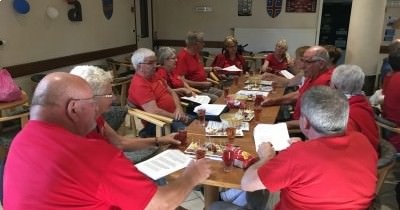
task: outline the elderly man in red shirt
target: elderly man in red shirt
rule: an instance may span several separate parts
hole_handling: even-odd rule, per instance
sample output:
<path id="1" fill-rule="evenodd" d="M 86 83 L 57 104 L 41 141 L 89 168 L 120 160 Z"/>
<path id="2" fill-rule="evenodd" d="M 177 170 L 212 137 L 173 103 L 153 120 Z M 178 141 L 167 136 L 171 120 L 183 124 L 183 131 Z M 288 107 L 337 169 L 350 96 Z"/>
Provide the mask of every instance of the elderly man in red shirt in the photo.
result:
<path id="1" fill-rule="evenodd" d="M 186 40 L 186 48 L 184 48 L 178 53 L 177 58 L 178 59 L 174 73 L 178 75 L 183 76 L 185 81 L 192 87 L 199 89 L 204 93 L 205 93 L 214 101 L 222 95 L 223 91 L 217 88 L 211 87 L 212 83 L 207 80 L 207 74 L 202 63 L 200 53 L 203 48 L 204 44 L 203 37 L 203 33 L 201 32 L 190 31 L 187 36 Z"/>
<path id="2" fill-rule="evenodd" d="M 299 124 L 298 120 L 300 116 L 300 110 L 301 98 L 302 94 L 311 88 L 311 87 L 321 85 L 329 86 L 333 69 L 328 69 L 327 67 L 329 59 L 329 55 L 327 51 L 324 47 L 318 46 L 313 46 L 306 50 L 302 59 L 303 62 L 304 76 L 306 78 L 303 84 L 298 91 L 292 92 L 283 96 L 279 97 L 272 98 L 268 97 L 262 102 L 262 106 L 271 106 L 278 105 L 291 104 L 296 103 L 295 108 L 292 120 L 287 122 L 288 129 L 292 129 L 299 128 Z"/>
<path id="3" fill-rule="evenodd" d="M 280 202 L 275 206 L 276 210 L 306 209 L 310 210 L 317 209 L 331 210 L 342 209 L 367 209 L 375 196 L 375 192 L 377 177 L 377 153 L 366 137 L 358 132 L 346 132 L 349 113 L 349 105 L 345 96 L 337 90 L 324 86 L 310 88 L 303 96 L 301 106 L 300 129 L 311 140 L 295 142 L 286 149 L 276 154 L 273 146 L 269 143 L 264 143 L 259 146 L 258 153 L 260 160 L 248 168 L 242 178 L 241 188 L 246 191 L 253 191 L 267 188 L 270 192 L 280 191 Z"/>
<path id="4" fill-rule="evenodd" d="M 128 101 L 130 105 L 133 105 L 148 112 L 161 115 L 175 119 L 171 126 L 171 130 L 174 132 L 185 126 L 192 119 L 184 113 L 180 104 L 180 100 L 174 91 L 171 90 L 164 80 L 161 79 L 155 72 L 157 60 L 154 52 L 145 48 L 140 48 L 133 53 L 131 60 L 136 72 L 132 79 L 129 90 Z M 155 135 L 155 126 L 152 124 L 147 124 L 144 129 L 140 132 L 140 137 L 146 137 Z"/>

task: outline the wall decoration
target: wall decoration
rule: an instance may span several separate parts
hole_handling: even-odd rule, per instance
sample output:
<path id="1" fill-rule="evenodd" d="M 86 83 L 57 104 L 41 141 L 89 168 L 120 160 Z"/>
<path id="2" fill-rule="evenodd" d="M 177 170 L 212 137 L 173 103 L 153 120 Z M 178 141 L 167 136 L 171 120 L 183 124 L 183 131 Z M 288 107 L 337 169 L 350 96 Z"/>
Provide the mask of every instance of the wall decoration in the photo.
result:
<path id="1" fill-rule="evenodd" d="M 82 10 L 80 2 L 77 0 L 67 0 L 67 3 L 74 6 L 74 8 L 71 8 L 68 12 L 68 17 L 70 21 L 82 21 Z"/>
<path id="2" fill-rule="evenodd" d="M 274 18 L 279 15 L 282 9 L 282 0 L 267 0 L 266 10 L 267 10 L 268 15 Z"/>
<path id="3" fill-rule="evenodd" d="M 21 14 L 25 14 L 29 12 L 30 8 L 30 7 L 29 3 L 25 0 L 14 0 L 13 2 L 13 6 L 16 11 L 17 12 Z"/>
<path id="4" fill-rule="evenodd" d="M 238 16 L 252 16 L 252 0 L 238 0 Z"/>
<path id="5" fill-rule="evenodd" d="M 51 6 L 49 6 L 48 8 L 47 6 L 46 12 L 47 16 L 51 19 L 56 19 L 59 15 L 59 13 L 57 9 Z"/>
<path id="6" fill-rule="evenodd" d="M 286 5 L 286 12 L 306 13 L 315 13 L 316 11 L 316 6 L 317 0 L 287 0 Z"/>
<path id="7" fill-rule="evenodd" d="M 112 17 L 113 11 L 113 0 L 102 0 L 103 10 L 103 12 L 106 18 L 109 19 Z"/>

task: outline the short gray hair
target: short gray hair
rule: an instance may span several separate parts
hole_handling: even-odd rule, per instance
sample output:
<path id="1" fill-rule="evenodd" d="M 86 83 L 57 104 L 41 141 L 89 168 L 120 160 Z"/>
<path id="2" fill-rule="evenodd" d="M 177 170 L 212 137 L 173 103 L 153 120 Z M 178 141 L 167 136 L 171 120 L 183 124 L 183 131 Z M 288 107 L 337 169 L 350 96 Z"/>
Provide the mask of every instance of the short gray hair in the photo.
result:
<path id="1" fill-rule="evenodd" d="M 173 55 L 175 55 L 176 50 L 170 47 L 160 47 L 160 49 L 158 51 L 158 62 L 160 65 L 164 65 L 165 61 Z"/>
<path id="2" fill-rule="evenodd" d="M 311 127 L 319 133 L 327 135 L 337 134 L 341 134 L 345 132 L 348 120 L 349 112 L 349 105 L 347 99 L 344 94 L 335 89 L 333 89 L 327 86 L 316 86 L 305 92 L 301 100 L 301 112 L 302 116 L 307 118 L 310 123 Z"/>
<path id="3" fill-rule="evenodd" d="M 327 64 L 330 58 L 329 56 L 329 52 L 324 48 L 320 46 L 316 46 L 315 49 L 316 49 L 316 53 L 314 57 L 312 58 L 317 58 L 317 59 L 325 61 Z"/>
<path id="4" fill-rule="evenodd" d="M 203 41 L 204 35 L 204 33 L 202 32 L 193 31 L 189 31 L 185 40 L 186 44 L 189 45 L 194 44 L 199 41 Z"/>
<path id="5" fill-rule="evenodd" d="M 144 62 L 145 58 L 152 57 L 150 56 L 155 56 L 155 54 L 152 50 L 145 48 L 140 48 L 133 52 L 131 59 L 132 64 L 135 70 L 139 69 L 137 68 L 139 64 Z"/>
<path id="6" fill-rule="evenodd" d="M 365 75 L 361 68 L 356 65 L 345 64 L 337 66 L 332 75 L 331 82 L 331 84 L 335 86 L 335 88 L 336 88 L 341 91 L 345 94 L 354 95 L 361 94 L 364 83 Z"/>
<path id="7" fill-rule="evenodd" d="M 87 81 L 90 86 L 92 90 L 94 95 L 100 95 L 105 93 L 107 86 L 108 85 L 113 81 L 113 77 L 110 71 L 105 71 L 102 69 L 98 67 L 89 65 L 82 65 L 80 66 L 75 66 L 70 72 L 70 74 L 76 75 L 82 78 Z"/>

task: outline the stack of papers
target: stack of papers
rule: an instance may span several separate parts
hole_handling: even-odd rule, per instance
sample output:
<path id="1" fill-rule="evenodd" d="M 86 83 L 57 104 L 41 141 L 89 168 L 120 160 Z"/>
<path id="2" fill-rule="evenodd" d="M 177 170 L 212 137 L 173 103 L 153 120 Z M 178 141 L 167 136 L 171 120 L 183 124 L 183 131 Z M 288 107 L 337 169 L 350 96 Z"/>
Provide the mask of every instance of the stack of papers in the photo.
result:
<path id="1" fill-rule="evenodd" d="M 191 161 L 191 158 L 187 156 L 179 150 L 167 150 L 147 160 L 135 165 L 138 169 L 140 171 L 146 175 L 154 180 L 156 180 L 172 173 L 186 167 Z"/>
<path id="2" fill-rule="evenodd" d="M 281 70 L 279 73 L 283 75 L 284 77 L 288 79 L 291 79 L 295 76 L 293 74 L 286 70 Z"/>
<path id="3" fill-rule="evenodd" d="M 206 111 L 206 115 L 209 115 L 216 116 L 220 115 L 225 108 L 226 108 L 226 105 L 222 104 L 203 104 L 198 106 L 197 105 L 194 109 L 194 112 L 196 112 L 196 114 L 199 109 L 205 109 Z"/>
<path id="4" fill-rule="evenodd" d="M 257 151 L 260 144 L 264 142 L 270 142 L 273 146 L 276 151 L 280 151 L 285 149 L 290 145 L 289 143 L 289 139 L 290 139 L 286 123 L 280 123 L 276 124 L 258 124 L 254 129 L 254 138 L 256 150 Z"/>
<path id="5" fill-rule="evenodd" d="M 258 91 L 245 90 L 241 90 L 237 92 L 236 95 L 241 95 L 249 97 L 249 96 L 254 97 L 257 95 L 264 95 L 262 96 L 266 97 L 268 96 L 268 92 Z"/>
<path id="6" fill-rule="evenodd" d="M 211 100 L 209 96 L 203 95 L 198 95 L 189 97 L 184 96 L 186 97 L 181 97 L 181 99 L 182 99 L 194 102 L 200 104 L 209 104 L 210 100 Z"/>
<path id="7" fill-rule="evenodd" d="M 234 65 L 228 67 L 226 67 L 221 70 L 228 71 L 242 71 L 242 70 L 238 68 Z"/>

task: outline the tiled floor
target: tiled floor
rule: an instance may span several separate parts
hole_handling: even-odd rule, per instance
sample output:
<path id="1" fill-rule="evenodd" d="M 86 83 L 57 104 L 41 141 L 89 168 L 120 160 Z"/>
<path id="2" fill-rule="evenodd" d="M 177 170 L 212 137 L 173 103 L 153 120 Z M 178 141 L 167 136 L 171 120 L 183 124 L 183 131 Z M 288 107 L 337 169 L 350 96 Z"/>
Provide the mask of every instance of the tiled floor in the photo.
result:
<path id="1" fill-rule="evenodd" d="M 201 192 L 199 191 L 192 191 L 188 197 L 186 198 L 185 202 L 182 203 L 181 206 L 187 209 L 192 210 L 203 210 L 204 206 L 204 198 Z"/>

